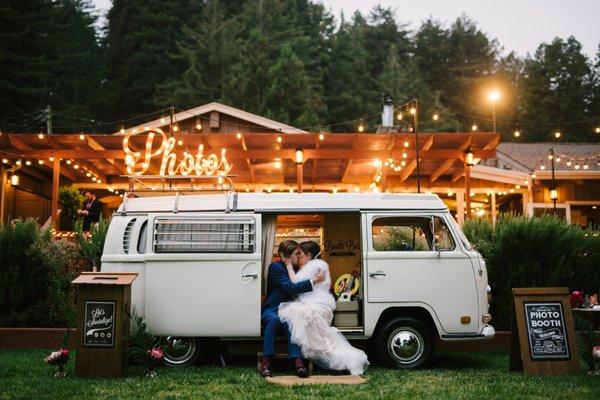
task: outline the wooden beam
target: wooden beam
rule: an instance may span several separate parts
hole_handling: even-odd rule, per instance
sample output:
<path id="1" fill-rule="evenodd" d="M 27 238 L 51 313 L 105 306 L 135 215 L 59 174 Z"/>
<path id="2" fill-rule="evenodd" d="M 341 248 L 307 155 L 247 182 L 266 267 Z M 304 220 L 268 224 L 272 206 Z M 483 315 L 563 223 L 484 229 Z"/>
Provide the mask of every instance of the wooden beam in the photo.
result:
<path id="1" fill-rule="evenodd" d="M 470 134 L 464 142 L 459 146 L 459 150 L 465 150 L 471 146 L 473 139 L 473 134 Z"/>
<path id="2" fill-rule="evenodd" d="M 464 174 L 464 166 L 463 168 L 462 166 L 458 168 L 451 177 L 451 182 L 455 182 L 459 180 Z"/>
<path id="3" fill-rule="evenodd" d="M 425 142 L 422 148 L 420 148 L 424 151 L 425 151 L 429 150 L 432 146 L 434 141 L 434 136 L 432 133 L 427 140 Z M 422 154 L 420 151 L 421 158 L 422 160 Z"/>
<path id="4" fill-rule="evenodd" d="M 250 159 L 246 157 L 245 161 L 250 173 L 252 184 L 255 180 L 255 174 L 254 167 Z M 247 144 L 246 144 L 244 136 L 242 134 L 241 141 L 241 145 L 243 150 L 246 151 L 248 150 Z M 203 137 L 203 139 L 203 144 L 205 141 Z"/>
<path id="5" fill-rule="evenodd" d="M 87 142 L 90 147 L 95 150 L 101 151 L 106 149 L 101 145 L 94 139 L 88 135 L 87 138 Z M 108 158 L 107 161 L 115 167 L 121 174 L 126 175 L 128 174 L 125 167 L 118 164 L 116 160 L 112 158 Z"/>
<path id="6" fill-rule="evenodd" d="M 329 149 L 305 149 L 304 154 L 305 160 L 312 159 L 370 159 L 377 158 L 384 159 L 388 157 L 400 159 L 405 151 L 410 159 L 417 155 L 413 149 L 388 151 Z M 46 158 L 52 155 L 63 158 L 79 159 L 105 159 L 109 158 L 124 159 L 126 154 L 121 150 L 106 150 L 102 151 L 69 149 L 55 150 L 19 150 L 20 155 L 29 157 Z M 246 151 L 234 149 L 227 149 L 226 155 L 229 160 L 250 158 L 254 159 L 271 159 L 275 156 L 272 149 L 253 149 Z M 420 159 L 444 160 L 450 158 L 461 159 L 465 156 L 461 150 L 451 149 L 437 149 L 433 150 L 420 150 Z M 495 158 L 496 150 L 481 150 L 473 149 L 474 156 L 478 158 Z M 277 151 L 277 158 L 295 160 L 295 150 L 289 149 L 285 149 Z M 19 158 L 6 149 L 0 149 L 0 154 L 10 159 Z"/>
<path id="7" fill-rule="evenodd" d="M 495 149 L 500 142 L 500 135 L 498 134 L 489 141 L 483 148 L 485 150 L 490 150 Z"/>
<path id="8" fill-rule="evenodd" d="M 402 182 L 404 182 L 412 173 L 416 168 L 417 163 L 415 158 L 409 162 L 407 166 L 405 166 L 401 173 L 400 180 Z"/>
<path id="9" fill-rule="evenodd" d="M 19 150 L 19 152 L 26 151 L 36 151 L 32 147 L 22 141 L 21 139 L 9 134 L 9 140 L 12 146 Z M 42 159 L 44 162 L 44 164 L 39 164 L 36 160 L 32 161 L 32 168 L 36 162 L 37 166 L 43 168 L 48 169 L 52 172 L 53 168 L 45 162 L 47 162 L 46 157 L 41 157 L 37 156 L 32 158 Z M 77 178 L 75 174 L 67 170 L 63 170 L 62 174 L 73 182 L 77 182 Z M 36 175 L 33 168 L 27 171 L 30 174 L 41 180 L 46 180 L 47 176 Z M 52 154 L 51 152 L 47 157 L 49 158 Z"/>
<path id="10" fill-rule="evenodd" d="M 451 168 L 454 163 L 455 159 L 448 159 L 441 164 L 430 176 L 430 183 L 434 182 L 443 174 L 449 169 Z"/>

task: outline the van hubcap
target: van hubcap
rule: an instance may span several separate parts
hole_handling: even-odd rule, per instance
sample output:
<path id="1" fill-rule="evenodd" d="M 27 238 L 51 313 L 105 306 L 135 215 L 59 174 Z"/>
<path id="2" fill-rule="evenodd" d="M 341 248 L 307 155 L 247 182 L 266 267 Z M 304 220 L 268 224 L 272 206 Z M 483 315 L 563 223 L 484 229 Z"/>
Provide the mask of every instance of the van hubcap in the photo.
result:
<path id="1" fill-rule="evenodd" d="M 411 327 L 401 327 L 394 330 L 390 335 L 388 341 L 388 352 L 391 357 L 398 362 L 404 364 L 409 364 L 419 359 L 423 354 L 425 349 L 425 345 L 423 337 L 417 330 Z"/>
<path id="2" fill-rule="evenodd" d="M 194 338 L 186 337 L 167 337 L 167 343 L 165 347 L 164 355 L 165 361 L 173 365 L 180 365 L 185 363 L 192 358 L 196 349 L 196 342 Z"/>

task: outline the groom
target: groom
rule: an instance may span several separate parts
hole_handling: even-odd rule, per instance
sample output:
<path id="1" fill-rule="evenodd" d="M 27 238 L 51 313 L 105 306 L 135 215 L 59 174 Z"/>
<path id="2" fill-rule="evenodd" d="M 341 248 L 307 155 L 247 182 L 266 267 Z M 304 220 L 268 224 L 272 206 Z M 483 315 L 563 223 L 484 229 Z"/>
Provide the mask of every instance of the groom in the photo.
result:
<path id="1" fill-rule="evenodd" d="M 301 293 L 313 291 L 313 284 L 325 281 L 325 276 L 322 271 L 314 279 L 293 283 L 289 278 L 285 264 L 285 260 L 290 260 L 293 265 L 298 265 L 299 247 L 298 243 L 292 240 L 285 240 L 279 245 L 278 252 L 283 259 L 277 262 L 271 263 L 268 271 L 267 296 L 262 306 L 261 321 L 264 328 L 263 351 L 263 357 L 260 371 L 261 377 L 273 377 L 270 366 L 271 359 L 275 352 L 275 339 L 277 331 L 282 327 L 288 341 L 288 358 L 293 359 L 297 376 L 304 378 L 308 377 L 308 371 L 303 363 L 300 348 L 289 340 L 291 336 L 288 325 L 280 321 L 278 314 L 278 307 L 283 302 L 292 301 L 294 297 Z"/>

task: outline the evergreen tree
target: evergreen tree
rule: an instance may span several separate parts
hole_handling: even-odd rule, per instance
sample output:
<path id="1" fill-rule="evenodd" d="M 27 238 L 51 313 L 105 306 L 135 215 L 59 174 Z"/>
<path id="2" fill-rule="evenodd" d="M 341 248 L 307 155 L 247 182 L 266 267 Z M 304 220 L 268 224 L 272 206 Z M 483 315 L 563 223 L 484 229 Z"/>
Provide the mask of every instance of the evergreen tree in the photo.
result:
<path id="1" fill-rule="evenodd" d="M 591 64 L 588 59 L 581 51 L 581 45 L 574 37 L 570 37 L 566 40 L 556 38 L 550 43 L 545 43 L 539 46 L 533 58 L 525 60 L 525 74 L 523 80 L 523 94 L 524 107 L 522 117 L 525 121 L 545 124 L 545 127 L 539 126 L 533 132 L 529 132 L 526 138 L 531 141 L 541 141 L 553 139 L 552 132 L 558 128 L 565 136 L 562 140 L 575 141 L 592 141 L 597 140 L 593 132 L 592 124 L 583 122 L 576 124 L 572 122 L 585 121 L 597 116 L 592 115 L 592 111 L 589 107 L 593 97 L 593 82 Z"/>
<path id="2" fill-rule="evenodd" d="M 185 71 L 185 66 L 172 60 L 168 55 L 176 51 L 176 40 L 180 37 L 182 28 L 187 25 L 198 13 L 199 2 L 191 0 L 175 0 L 171 1 L 153 0 L 114 0 L 113 5 L 108 14 L 108 33 L 106 38 L 108 82 L 113 97 L 111 106 L 113 118 L 118 119 L 151 112 L 169 105 L 156 102 L 157 86 L 171 80 Z"/>
<path id="3" fill-rule="evenodd" d="M 316 112 L 311 106 L 311 89 L 309 86 L 309 79 L 304 68 L 304 64 L 294 52 L 290 44 L 284 44 L 281 49 L 279 57 L 269 70 L 269 86 L 266 96 L 265 103 L 268 117 L 296 126 L 305 127 L 314 126 L 318 124 L 318 117 Z"/>

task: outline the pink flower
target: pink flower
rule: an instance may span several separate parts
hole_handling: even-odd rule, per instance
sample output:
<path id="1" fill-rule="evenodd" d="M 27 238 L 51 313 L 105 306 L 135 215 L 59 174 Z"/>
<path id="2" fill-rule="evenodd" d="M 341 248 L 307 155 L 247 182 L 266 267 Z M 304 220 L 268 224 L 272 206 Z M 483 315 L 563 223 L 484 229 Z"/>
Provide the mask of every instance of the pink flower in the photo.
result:
<path id="1" fill-rule="evenodd" d="M 160 348 L 153 348 L 152 350 L 148 350 L 147 352 L 151 359 L 157 360 L 161 360 L 163 357 L 163 350 Z"/>
<path id="2" fill-rule="evenodd" d="M 61 347 L 60 352 L 61 357 L 65 357 L 69 355 L 69 349 L 67 348 L 62 348 Z"/>
<path id="3" fill-rule="evenodd" d="M 593 347 L 593 356 L 596 358 L 600 359 L 600 346 L 597 346 Z"/>

